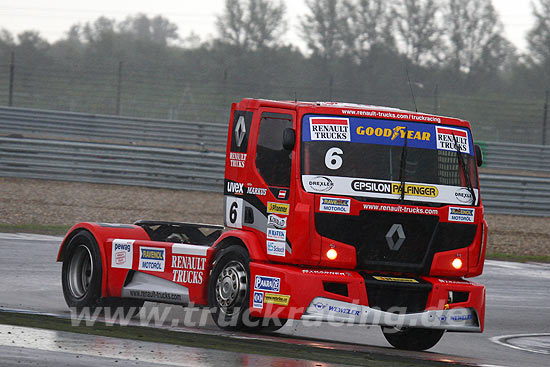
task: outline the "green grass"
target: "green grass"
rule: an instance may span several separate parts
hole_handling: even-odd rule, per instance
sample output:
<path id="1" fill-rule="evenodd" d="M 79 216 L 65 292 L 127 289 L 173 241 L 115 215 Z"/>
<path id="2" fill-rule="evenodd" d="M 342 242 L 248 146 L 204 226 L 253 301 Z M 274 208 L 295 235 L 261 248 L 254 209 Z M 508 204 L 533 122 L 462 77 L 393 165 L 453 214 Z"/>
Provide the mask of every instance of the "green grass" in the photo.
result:
<path id="1" fill-rule="evenodd" d="M 520 255 L 500 253 L 488 253 L 486 256 L 487 259 L 494 260 L 500 260 L 518 262 L 523 262 L 521 263 L 529 262 L 533 262 L 550 263 L 550 256 L 544 255 Z"/>
<path id="2" fill-rule="evenodd" d="M 0 224 L 0 232 L 17 233 L 15 232 L 30 233 L 38 234 L 55 235 L 64 235 L 72 227 L 69 225 L 54 225 L 28 224 L 21 224 L 17 225 L 9 224 Z"/>
<path id="3" fill-rule="evenodd" d="M 178 332 L 169 330 L 146 327 L 108 325 L 96 322 L 93 326 L 85 326 L 85 321 L 79 326 L 71 326 L 71 320 L 57 317 L 49 316 L 4 312 L 0 311 L 0 324 L 37 328 L 85 334 L 170 344 L 198 348 L 219 350 L 242 353 L 265 355 L 323 362 L 375 367 L 380 366 L 448 366 L 448 363 L 417 359 L 372 352 L 342 350 L 286 343 L 278 343 L 270 340 L 242 339 L 216 335 L 208 335 L 189 332 Z"/>

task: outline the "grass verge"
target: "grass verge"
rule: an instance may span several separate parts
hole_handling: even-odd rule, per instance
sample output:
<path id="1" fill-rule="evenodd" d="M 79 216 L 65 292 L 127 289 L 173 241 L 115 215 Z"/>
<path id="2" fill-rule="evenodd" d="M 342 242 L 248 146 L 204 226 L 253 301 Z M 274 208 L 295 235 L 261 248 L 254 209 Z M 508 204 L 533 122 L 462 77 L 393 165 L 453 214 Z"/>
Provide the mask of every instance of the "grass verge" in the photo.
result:
<path id="1" fill-rule="evenodd" d="M 361 351 L 349 351 L 286 343 L 279 343 L 269 340 L 247 339 L 240 339 L 223 336 L 199 334 L 147 327 L 108 325 L 96 322 L 93 326 L 86 326 L 84 321 L 80 326 L 71 326 L 71 320 L 52 316 L 4 312 L 0 311 L 0 324 L 37 328 L 85 334 L 178 345 L 197 348 L 221 350 L 225 351 L 309 360 L 323 362 L 375 367 L 380 366 L 450 366 L 448 363 Z M 456 362 L 451 364 L 457 366 Z"/>

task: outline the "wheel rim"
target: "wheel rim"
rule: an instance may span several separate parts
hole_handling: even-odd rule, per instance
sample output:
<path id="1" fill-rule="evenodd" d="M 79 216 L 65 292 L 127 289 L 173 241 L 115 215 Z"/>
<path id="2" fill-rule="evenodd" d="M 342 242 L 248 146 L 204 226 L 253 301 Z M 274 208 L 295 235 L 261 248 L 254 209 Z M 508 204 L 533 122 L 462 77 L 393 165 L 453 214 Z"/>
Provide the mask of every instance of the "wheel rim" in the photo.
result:
<path id="1" fill-rule="evenodd" d="M 236 261 L 231 261 L 221 271 L 216 281 L 216 299 L 220 309 L 224 313 L 228 315 L 232 314 L 235 307 L 242 306 L 246 297 L 248 278 L 246 270 L 240 262 Z"/>
<path id="2" fill-rule="evenodd" d="M 75 298 L 81 298 L 85 296 L 89 288 L 93 273 L 93 266 L 91 253 L 87 246 L 83 245 L 79 245 L 76 249 L 72 257 L 69 265 L 68 276 L 69 290 Z"/>

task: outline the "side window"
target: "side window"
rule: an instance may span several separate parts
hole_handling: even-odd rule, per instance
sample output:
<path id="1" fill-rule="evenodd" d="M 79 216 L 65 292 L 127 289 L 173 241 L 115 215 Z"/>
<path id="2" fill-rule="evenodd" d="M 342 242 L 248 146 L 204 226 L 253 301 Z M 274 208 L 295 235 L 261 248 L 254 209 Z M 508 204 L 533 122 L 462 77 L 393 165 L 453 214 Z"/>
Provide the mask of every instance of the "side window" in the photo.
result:
<path id="1" fill-rule="evenodd" d="M 283 131 L 287 128 L 293 128 L 292 116 L 283 114 L 267 113 L 263 113 L 261 119 L 257 143 L 256 158 L 256 166 L 259 173 L 269 186 L 286 187 L 290 187 L 291 165 L 291 152 L 284 149 L 282 144 L 283 142 Z"/>

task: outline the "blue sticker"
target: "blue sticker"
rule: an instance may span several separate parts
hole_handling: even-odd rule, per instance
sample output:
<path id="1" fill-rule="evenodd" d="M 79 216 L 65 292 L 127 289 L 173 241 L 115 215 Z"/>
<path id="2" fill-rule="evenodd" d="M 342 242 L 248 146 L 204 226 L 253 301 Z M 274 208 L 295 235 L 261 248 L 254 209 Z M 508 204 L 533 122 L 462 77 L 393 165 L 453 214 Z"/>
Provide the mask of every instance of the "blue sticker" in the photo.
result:
<path id="1" fill-rule="evenodd" d="M 302 121 L 302 131 L 303 141 L 323 141 L 348 142 L 383 145 L 403 146 L 406 138 L 408 147 L 426 149 L 455 151 L 457 143 L 462 152 L 473 155 L 471 135 L 468 130 L 464 128 L 443 126 L 431 124 L 366 118 L 340 117 L 305 115 Z"/>

